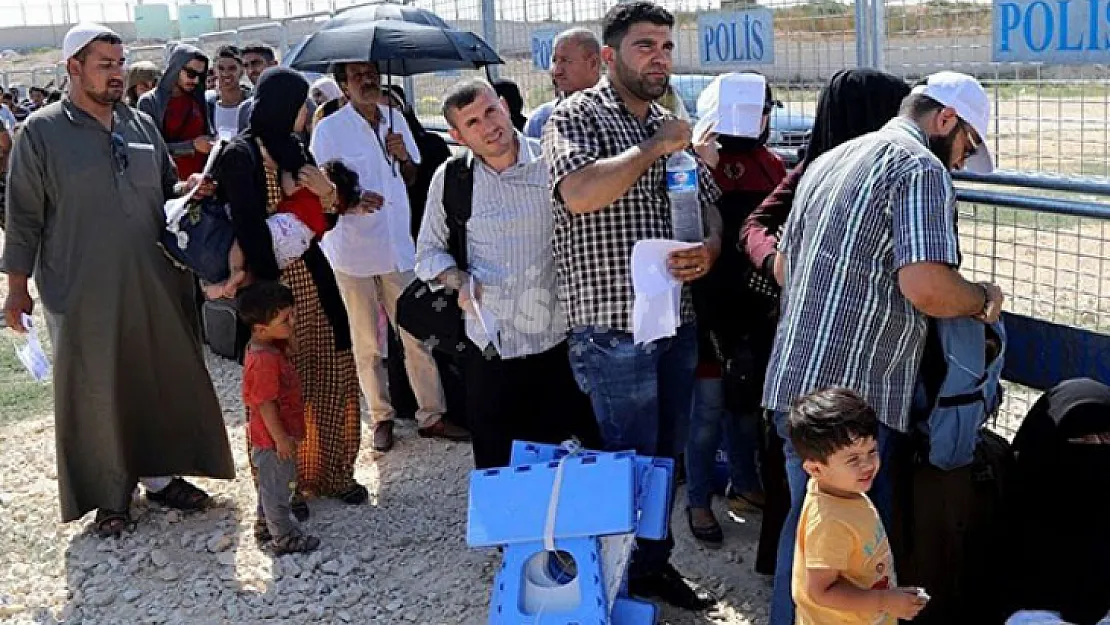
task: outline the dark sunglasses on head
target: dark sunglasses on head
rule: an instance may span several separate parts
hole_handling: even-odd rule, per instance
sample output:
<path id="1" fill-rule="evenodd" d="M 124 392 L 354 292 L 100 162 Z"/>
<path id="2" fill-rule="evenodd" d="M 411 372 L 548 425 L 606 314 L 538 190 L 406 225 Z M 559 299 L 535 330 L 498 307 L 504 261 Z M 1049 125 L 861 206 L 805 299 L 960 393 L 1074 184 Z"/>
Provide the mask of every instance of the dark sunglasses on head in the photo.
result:
<path id="1" fill-rule="evenodd" d="M 198 79 L 207 75 L 206 71 L 198 71 L 191 68 L 186 67 L 182 69 L 189 78 Z"/>
<path id="2" fill-rule="evenodd" d="M 122 135 L 115 133 L 111 133 L 111 150 L 112 158 L 117 174 L 122 175 L 127 169 L 129 165 L 129 158 L 127 152 L 127 145 Z"/>

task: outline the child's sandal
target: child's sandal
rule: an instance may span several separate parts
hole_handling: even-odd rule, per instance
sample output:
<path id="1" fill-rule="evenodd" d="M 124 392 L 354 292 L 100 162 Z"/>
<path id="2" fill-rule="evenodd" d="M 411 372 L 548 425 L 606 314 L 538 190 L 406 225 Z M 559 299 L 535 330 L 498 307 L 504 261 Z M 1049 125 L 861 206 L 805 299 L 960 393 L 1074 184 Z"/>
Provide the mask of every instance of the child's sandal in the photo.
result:
<path id="1" fill-rule="evenodd" d="M 319 547 L 320 541 L 317 537 L 298 533 L 292 533 L 280 538 L 275 539 L 272 544 L 274 552 L 278 555 L 297 553 L 305 553 L 313 551 Z"/>
<path id="2" fill-rule="evenodd" d="M 265 519 L 260 518 L 255 520 L 253 534 L 257 543 L 262 544 L 270 542 L 272 539 L 272 535 L 269 529 L 268 524 Z"/>

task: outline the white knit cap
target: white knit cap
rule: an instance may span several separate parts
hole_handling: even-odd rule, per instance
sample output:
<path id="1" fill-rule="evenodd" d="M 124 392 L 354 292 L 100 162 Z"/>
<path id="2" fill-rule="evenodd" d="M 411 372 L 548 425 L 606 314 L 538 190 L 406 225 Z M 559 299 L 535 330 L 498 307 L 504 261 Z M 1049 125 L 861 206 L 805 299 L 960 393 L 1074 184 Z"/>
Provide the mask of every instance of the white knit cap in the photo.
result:
<path id="1" fill-rule="evenodd" d="M 119 36 L 114 31 L 100 24 L 88 22 L 84 22 L 76 25 L 69 30 L 64 38 L 63 47 L 63 60 L 67 60 L 73 57 L 83 50 L 91 41 L 103 35 L 112 35 Z"/>

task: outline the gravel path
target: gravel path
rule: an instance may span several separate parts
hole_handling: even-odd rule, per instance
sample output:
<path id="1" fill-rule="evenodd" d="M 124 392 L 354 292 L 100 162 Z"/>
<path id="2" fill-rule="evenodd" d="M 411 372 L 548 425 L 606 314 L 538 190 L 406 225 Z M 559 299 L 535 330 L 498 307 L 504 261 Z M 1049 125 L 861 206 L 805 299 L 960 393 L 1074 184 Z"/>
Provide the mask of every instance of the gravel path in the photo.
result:
<path id="1" fill-rule="evenodd" d="M 133 509 L 139 520 L 137 530 L 117 540 L 100 540 L 91 533 L 91 517 L 66 525 L 58 523 L 53 421 L 47 417 L 18 421 L 0 430 L 0 623 L 371 623 L 465 624 L 485 622 L 488 595 L 497 559 L 495 552 L 469 550 L 465 545 L 466 481 L 471 462 L 469 446 L 417 438 L 412 422 L 399 422 L 397 448 L 382 457 L 372 453 L 368 437 L 364 437 L 356 478 L 371 490 L 370 505 L 352 508 L 333 501 L 311 501 L 312 517 L 306 527 L 322 539 L 322 549 L 315 554 L 273 558 L 257 548 L 250 533 L 255 499 L 247 469 L 237 366 L 210 355 L 209 364 L 221 398 L 240 477 L 232 482 L 198 480 L 214 496 L 216 504 L 206 512 L 186 515 L 137 501 Z M 770 582 L 751 571 L 759 517 L 730 520 L 722 508 L 726 537 L 725 548 L 710 551 L 697 546 L 687 532 L 684 515 L 674 518 L 678 544 L 675 561 L 679 569 L 723 597 L 718 609 L 704 615 L 665 609 L 662 622 L 676 624 L 765 624 Z"/>

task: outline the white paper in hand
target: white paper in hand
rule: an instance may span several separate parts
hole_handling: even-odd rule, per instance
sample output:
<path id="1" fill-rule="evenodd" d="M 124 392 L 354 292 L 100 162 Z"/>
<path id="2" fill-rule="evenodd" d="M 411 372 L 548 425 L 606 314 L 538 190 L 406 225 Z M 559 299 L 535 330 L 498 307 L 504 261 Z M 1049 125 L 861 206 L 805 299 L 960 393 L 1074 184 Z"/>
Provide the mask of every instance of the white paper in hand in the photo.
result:
<path id="1" fill-rule="evenodd" d="M 496 316 L 490 308 L 479 303 L 478 298 L 473 296 L 477 285 L 472 275 L 469 281 L 469 288 L 472 295 L 471 300 L 474 312 L 471 316 L 473 321 L 466 324 L 467 336 L 482 350 L 492 344 L 500 355 L 502 347 L 500 337 L 499 322 Z"/>
<path id="2" fill-rule="evenodd" d="M 199 188 L 199 185 L 179 198 L 169 200 L 164 203 L 164 210 L 167 227 L 172 232 L 176 232 L 180 219 L 188 209 L 188 205 Z M 211 175 L 214 165 L 219 154 L 229 141 L 221 136 L 213 144 L 202 173 L 206 177 Z"/>
<path id="3" fill-rule="evenodd" d="M 26 342 L 17 348 L 16 352 L 19 359 L 36 381 L 43 382 L 49 379 L 51 374 L 51 364 L 43 349 L 36 330 L 33 325 L 33 318 L 26 314 L 22 314 L 22 325 L 27 329 Z"/>
<path id="4" fill-rule="evenodd" d="M 682 283 L 671 274 L 667 266 L 668 255 L 674 251 L 696 247 L 700 244 L 663 239 L 648 239 L 639 241 L 634 245 L 631 260 L 631 268 L 633 287 L 635 297 L 632 314 L 633 339 L 635 344 L 649 343 L 658 339 L 674 336 L 681 322 L 680 312 Z"/>
<path id="5" fill-rule="evenodd" d="M 762 120 L 766 97 L 766 79 L 762 75 L 747 73 L 729 73 L 717 76 L 702 92 L 698 100 L 698 114 L 699 120 L 693 131 L 693 136 L 699 137 L 711 127 L 713 132 L 723 135 L 752 138 L 758 138 L 762 131 Z"/>

